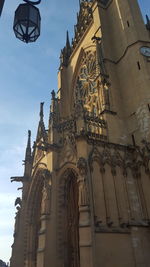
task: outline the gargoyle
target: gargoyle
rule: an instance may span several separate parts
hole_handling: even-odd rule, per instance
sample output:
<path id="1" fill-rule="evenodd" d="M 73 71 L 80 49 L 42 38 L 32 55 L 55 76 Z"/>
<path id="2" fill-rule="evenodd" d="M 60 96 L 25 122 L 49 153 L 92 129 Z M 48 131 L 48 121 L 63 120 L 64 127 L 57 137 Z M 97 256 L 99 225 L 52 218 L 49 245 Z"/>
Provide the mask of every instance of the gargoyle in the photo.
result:
<path id="1" fill-rule="evenodd" d="M 14 203 L 15 206 L 19 205 L 21 208 L 22 202 L 22 201 L 20 197 L 17 197 L 15 201 L 15 205 Z"/>
<path id="2" fill-rule="evenodd" d="M 10 178 L 12 183 L 13 182 L 15 181 L 16 182 L 23 182 L 23 177 L 21 176 L 19 177 L 12 177 Z"/>
<path id="3" fill-rule="evenodd" d="M 22 190 L 23 188 L 24 187 L 21 187 L 17 188 L 17 190 Z"/>

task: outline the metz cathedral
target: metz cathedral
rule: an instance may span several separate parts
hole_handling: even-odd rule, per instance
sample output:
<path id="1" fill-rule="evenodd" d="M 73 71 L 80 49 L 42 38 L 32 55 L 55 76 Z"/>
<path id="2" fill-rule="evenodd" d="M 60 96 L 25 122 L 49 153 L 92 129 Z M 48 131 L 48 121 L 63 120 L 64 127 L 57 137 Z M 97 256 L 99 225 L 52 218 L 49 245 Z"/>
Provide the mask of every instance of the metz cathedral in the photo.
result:
<path id="1" fill-rule="evenodd" d="M 11 267 L 150 267 L 150 21 L 148 17 L 146 25 L 144 24 L 137 0 L 81 0 L 74 36 L 70 44 L 68 33 L 65 47 L 61 50 L 57 95 L 53 90 L 52 95 L 48 129 L 45 128 L 43 117 L 43 102 L 40 107 L 40 118 L 37 133 L 37 138 L 31 151 L 31 134 L 29 130 L 26 150 L 24 175 L 20 177 L 12 177 L 11 181 L 22 182 L 22 198 L 16 198 L 16 204 L 17 210 L 14 233 L 14 242 L 12 246 Z"/>

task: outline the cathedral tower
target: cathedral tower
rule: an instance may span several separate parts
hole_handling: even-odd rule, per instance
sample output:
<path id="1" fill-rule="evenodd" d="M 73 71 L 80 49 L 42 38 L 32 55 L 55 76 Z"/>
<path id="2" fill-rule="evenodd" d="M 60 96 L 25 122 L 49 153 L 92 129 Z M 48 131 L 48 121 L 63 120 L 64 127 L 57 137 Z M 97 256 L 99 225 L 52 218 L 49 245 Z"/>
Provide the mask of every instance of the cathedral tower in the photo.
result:
<path id="1" fill-rule="evenodd" d="M 58 90 L 57 95 L 52 91 L 49 121 L 48 129 L 45 129 L 44 121 L 43 102 L 40 107 L 40 119 L 35 143 L 31 153 L 30 140 L 30 130 L 27 145 L 25 163 L 24 177 L 12 177 L 12 181 L 22 182 L 23 188 L 22 199 L 17 198 L 16 205 L 18 207 L 11 261 L 11 267 L 133 267 L 150 266 L 150 155 L 150 95 L 149 91 L 150 83 L 150 23 L 147 16 L 147 26 L 143 21 L 137 0 L 98 0 L 88 1 L 82 0 L 74 29 L 74 37 L 71 43 L 67 31 L 66 44 L 61 52 L 58 79 Z"/>

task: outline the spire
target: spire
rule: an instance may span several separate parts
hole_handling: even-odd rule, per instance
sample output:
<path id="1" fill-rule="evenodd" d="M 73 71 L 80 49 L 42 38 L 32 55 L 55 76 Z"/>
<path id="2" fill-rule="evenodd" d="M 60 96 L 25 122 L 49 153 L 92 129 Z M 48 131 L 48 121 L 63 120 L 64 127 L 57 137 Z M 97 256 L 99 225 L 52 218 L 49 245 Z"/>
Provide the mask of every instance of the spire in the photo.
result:
<path id="1" fill-rule="evenodd" d="M 62 65 L 67 66 L 68 64 L 69 59 L 72 51 L 71 52 L 71 47 L 69 38 L 69 34 L 67 30 L 66 37 L 66 46 L 61 50 L 60 61 L 60 65 Z"/>
<path id="2" fill-rule="evenodd" d="M 68 63 L 68 61 L 71 54 L 71 46 L 70 45 L 69 34 L 67 30 L 66 37 L 66 45 L 64 49 L 65 58 L 67 65 Z"/>
<path id="3" fill-rule="evenodd" d="M 40 111 L 39 115 L 40 117 L 38 129 L 37 133 L 37 137 L 36 140 L 41 140 L 39 139 L 43 138 L 45 142 L 47 139 L 47 134 L 46 132 L 43 117 L 44 119 L 44 114 L 43 110 L 44 102 L 41 102 L 40 105 Z"/>
<path id="4" fill-rule="evenodd" d="M 28 138 L 26 150 L 25 158 L 25 162 L 29 162 L 31 158 L 31 132 L 32 131 L 28 130 Z"/>
<path id="5" fill-rule="evenodd" d="M 25 160 L 23 162 L 24 167 L 25 165 L 24 170 L 24 177 L 30 177 L 32 168 L 32 158 L 31 143 L 31 132 L 32 131 L 28 130 L 28 137 L 26 151 L 25 156 Z"/>
<path id="6" fill-rule="evenodd" d="M 67 30 L 66 39 L 66 49 L 69 50 L 70 50 L 71 46 L 70 45 L 69 34 Z"/>

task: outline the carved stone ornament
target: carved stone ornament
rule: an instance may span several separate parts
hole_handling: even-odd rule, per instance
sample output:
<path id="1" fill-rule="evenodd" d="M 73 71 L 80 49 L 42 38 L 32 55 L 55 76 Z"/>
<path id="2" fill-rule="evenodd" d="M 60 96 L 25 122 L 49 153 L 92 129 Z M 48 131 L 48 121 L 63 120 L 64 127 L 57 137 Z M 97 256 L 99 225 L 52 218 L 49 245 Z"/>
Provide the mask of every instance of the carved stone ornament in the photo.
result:
<path id="1" fill-rule="evenodd" d="M 73 133 L 67 133 L 63 141 L 63 147 L 59 155 L 59 161 L 60 167 L 67 162 L 72 162 L 76 161 L 76 146 L 75 137 Z"/>
<path id="2" fill-rule="evenodd" d="M 77 167 L 79 170 L 79 172 L 81 176 L 85 176 L 87 172 L 87 164 L 86 160 L 82 157 L 80 157 L 77 163 Z"/>
<path id="3" fill-rule="evenodd" d="M 82 181 L 82 179 L 78 181 L 79 185 L 79 206 L 85 206 L 89 205 L 89 199 L 88 195 L 87 184 L 84 178 Z"/>
<path id="4" fill-rule="evenodd" d="M 15 206 L 19 206 L 20 209 L 22 205 L 22 201 L 20 197 L 17 197 L 15 201 Z"/>
<path id="5" fill-rule="evenodd" d="M 84 109 L 82 101 L 77 101 L 75 104 L 74 112 L 75 116 L 76 119 L 80 118 L 84 118 Z"/>
<path id="6" fill-rule="evenodd" d="M 14 177 L 9 178 L 11 179 L 11 182 L 15 182 L 13 181 L 18 182 L 23 182 L 23 181 L 25 177 L 21 176 L 20 177 L 18 176 Z"/>
<path id="7" fill-rule="evenodd" d="M 50 212 L 50 206 L 51 190 L 51 181 L 49 182 L 46 178 L 44 181 L 44 186 L 42 192 L 42 198 L 41 209 L 41 213 L 44 214 L 49 214 Z"/>
<path id="8" fill-rule="evenodd" d="M 87 184 L 87 164 L 86 160 L 82 157 L 78 159 L 77 166 L 79 170 L 79 175 L 80 173 L 78 181 L 79 187 L 79 206 L 85 206 L 89 205 L 89 198 Z"/>
<path id="9" fill-rule="evenodd" d="M 116 175 L 116 168 L 117 166 L 121 168 L 124 176 L 127 176 L 127 172 L 129 168 L 130 169 L 134 178 L 139 178 L 140 176 L 140 169 L 142 165 L 145 169 L 145 173 L 150 174 L 149 166 L 150 162 L 150 144 L 147 142 L 143 140 L 143 147 L 139 147 L 133 148 L 125 146 L 121 146 L 119 150 L 118 145 L 112 146 L 107 144 L 105 148 L 105 145 L 103 148 L 99 149 L 95 146 L 93 148 L 89 156 L 89 164 L 91 172 L 93 171 L 93 162 L 96 161 L 99 165 L 101 170 L 103 171 L 105 167 L 105 164 L 108 164 L 111 168 L 113 176 L 114 175 Z"/>
<path id="10" fill-rule="evenodd" d="M 61 133 L 65 132 L 66 131 L 70 131 L 68 132 L 73 131 L 74 131 L 75 125 L 75 123 L 73 119 L 68 118 L 68 119 L 61 121 L 57 126 L 57 131 Z"/>

